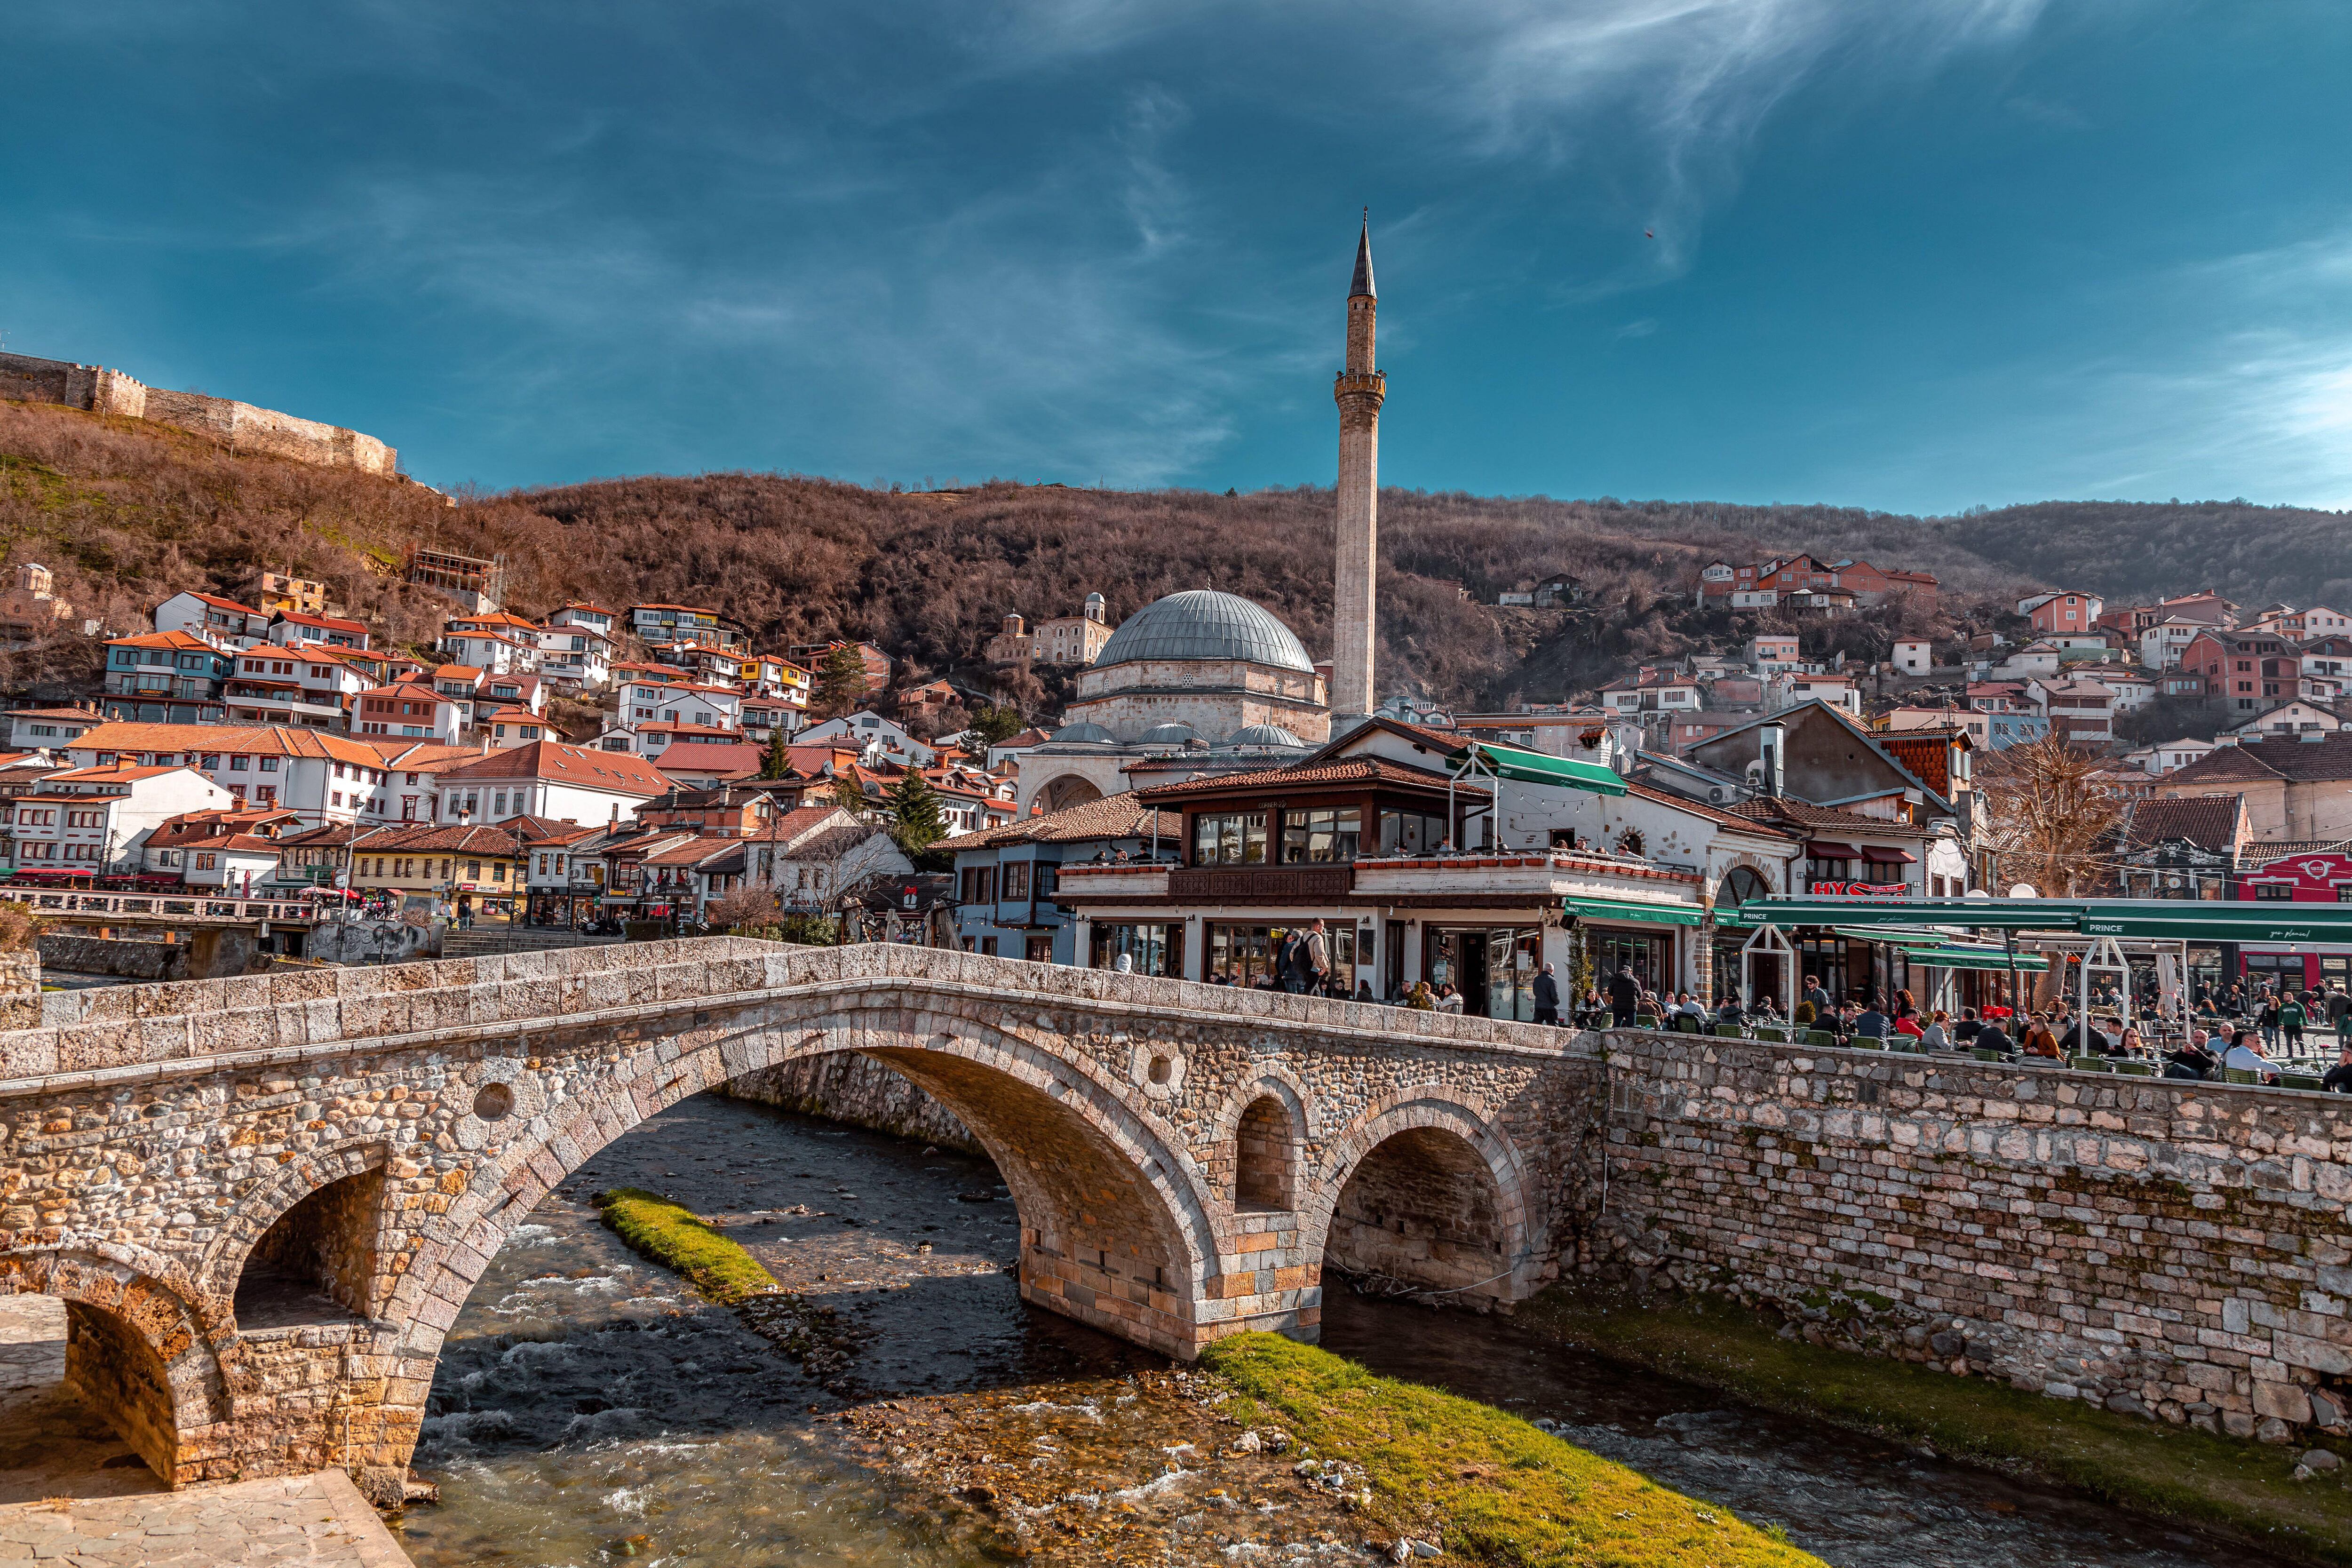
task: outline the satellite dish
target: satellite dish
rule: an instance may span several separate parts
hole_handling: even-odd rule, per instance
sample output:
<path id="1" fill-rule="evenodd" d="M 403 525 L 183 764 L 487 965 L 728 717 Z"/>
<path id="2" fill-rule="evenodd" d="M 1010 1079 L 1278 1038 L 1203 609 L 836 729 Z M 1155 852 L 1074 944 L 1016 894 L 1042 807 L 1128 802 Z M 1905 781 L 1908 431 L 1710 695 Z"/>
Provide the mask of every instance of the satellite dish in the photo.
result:
<path id="1" fill-rule="evenodd" d="M 2039 897 L 2038 891 L 2031 883 L 2015 883 L 2010 888 L 2006 896 L 2014 899 L 2031 899 Z"/>
<path id="2" fill-rule="evenodd" d="M 1968 890 L 1962 897 L 1968 899 L 1976 900 L 1979 899 L 1988 900 L 1993 897 L 1989 890 L 1980 889 Z"/>

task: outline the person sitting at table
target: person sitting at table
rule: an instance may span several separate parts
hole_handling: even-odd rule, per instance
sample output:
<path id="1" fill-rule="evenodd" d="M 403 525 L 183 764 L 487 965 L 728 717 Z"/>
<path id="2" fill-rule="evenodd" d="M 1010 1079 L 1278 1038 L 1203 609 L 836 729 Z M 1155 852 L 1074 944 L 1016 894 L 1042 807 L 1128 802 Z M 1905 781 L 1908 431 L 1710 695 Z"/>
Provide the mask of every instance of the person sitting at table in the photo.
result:
<path id="1" fill-rule="evenodd" d="M 2329 1091 L 2352 1093 L 2352 1040 L 2347 1040 L 2339 1047 L 2339 1061 L 2328 1069 L 2323 1079 L 2323 1088 Z"/>
<path id="2" fill-rule="evenodd" d="M 1892 1033 L 1914 1040 L 1921 1039 L 1925 1032 L 1921 1022 L 1915 1011 L 1905 1009 L 1900 1003 L 1892 1025 Z"/>
<path id="3" fill-rule="evenodd" d="M 2146 1054 L 2146 1048 L 2138 1029 L 2134 1026 L 2126 1026 L 2115 1041 L 2114 1047 L 2106 1054 L 2125 1058 L 2136 1058 Z"/>
<path id="4" fill-rule="evenodd" d="M 1952 1048 L 1953 1043 L 1948 1029 L 1948 1015 L 1942 1010 L 1937 1010 L 1932 1015 L 1928 1022 L 1918 1033 L 1919 1041 L 1922 1047 L 1928 1050 L 1945 1050 Z"/>
<path id="5" fill-rule="evenodd" d="M 2229 1048 L 2221 1058 L 2224 1068 L 2252 1072 L 2263 1083 L 2276 1083 L 2279 1070 L 2271 1063 L 2263 1048 L 2263 1042 L 2254 1031 L 2241 1029 L 2236 1032 Z"/>
<path id="6" fill-rule="evenodd" d="M 2031 1016 L 2029 1024 L 2021 1041 L 2021 1047 L 2025 1055 L 2044 1059 L 2063 1059 L 2064 1053 L 2058 1036 L 2043 1014 L 2037 1012 Z"/>
<path id="7" fill-rule="evenodd" d="M 1997 1051 L 2005 1055 L 2014 1051 L 2017 1047 L 1996 1019 L 1988 1018 L 1981 1021 L 1979 1032 L 1971 1037 L 1970 1047 L 1979 1051 Z"/>
<path id="8" fill-rule="evenodd" d="M 1977 1009 L 1972 1007 L 1963 1007 L 1959 1020 L 1951 1028 L 1951 1038 L 1956 1047 L 1966 1048 L 1972 1047 L 1986 1025 L 1979 1016 Z"/>
<path id="9" fill-rule="evenodd" d="M 1719 1025 L 1740 1026 L 1745 1021 L 1745 1016 L 1736 994 L 1727 993 L 1717 1010 L 1715 1021 Z"/>
<path id="10" fill-rule="evenodd" d="M 2210 1036 L 2204 1030 L 2194 1030 L 2182 1046 L 2166 1056 L 2163 1076 L 2168 1079 L 2203 1079 L 2219 1071 L 2220 1059 L 2209 1047 Z"/>
<path id="11" fill-rule="evenodd" d="M 1852 1033 L 1855 1037 L 1884 1041 L 1890 1030 L 1889 1019 L 1880 1010 L 1874 994 L 1868 1006 L 1854 1018 L 1852 1026 Z"/>

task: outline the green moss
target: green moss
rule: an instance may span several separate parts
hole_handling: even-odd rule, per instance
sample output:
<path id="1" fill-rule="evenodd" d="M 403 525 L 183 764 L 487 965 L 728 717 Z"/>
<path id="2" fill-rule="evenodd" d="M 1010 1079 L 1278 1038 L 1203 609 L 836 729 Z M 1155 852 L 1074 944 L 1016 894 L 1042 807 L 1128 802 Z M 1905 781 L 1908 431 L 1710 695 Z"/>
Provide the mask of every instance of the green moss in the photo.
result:
<path id="1" fill-rule="evenodd" d="M 2032 1474 L 2137 1512 L 2221 1529 L 2276 1552 L 2352 1566 L 2352 1489 L 2328 1477 L 2300 1483 L 2291 1478 L 2301 1448 L 2263 1445 L 2152 1422 L 1975 1377 L 1958 1377 L 1914 1363 L 1780 1339 L 1768 1321 L 1729 1302 L 1693 1299 L 1643 1304 L 1608 1293 L 1554 1289 L 1520 1308 L 1517 1322 L 1565 1343 L 1727 1392 L 1764 1407 L 1933 1447 L 1945 1455 Z"/>
<path id="2" fill-rule="evenodd" d="M 726 1305 L 778 1289 L 774 1278 L 741 1247 L 682 1207 L 654 1194 L 632 1187 L 620 1187 L 599 1194 L 595 1201 L 604 1222 L 634 1250 L 684 1275 L 709 1298 Z"/>
<path id="3" fill-rule="evenodd" d="M 1475 1563 L 1636 1568 L 1706 1563 L 1720 1568 L 1819 1568 L 1818 1560 L 1738 1520 L 1732 1513 L 1659 1487 L 1632 1469 L 1586 1452 L 1494 1408 L 1431 1389 L 1379 1376 L 1328 1352 L 1271 1334 L 1251 1333 L 1219 1341 L 1203 1353 L 1203 1363 L 1242 1390 L 1227 1412 L 1245 1422 L 1273 1421 L 1289 1430 L 1319 1460 L 1339 1459 L 1366 1471 L 1370 1521 L 1396 1533 L 1439 1540 L 1449 1553 Z"/>

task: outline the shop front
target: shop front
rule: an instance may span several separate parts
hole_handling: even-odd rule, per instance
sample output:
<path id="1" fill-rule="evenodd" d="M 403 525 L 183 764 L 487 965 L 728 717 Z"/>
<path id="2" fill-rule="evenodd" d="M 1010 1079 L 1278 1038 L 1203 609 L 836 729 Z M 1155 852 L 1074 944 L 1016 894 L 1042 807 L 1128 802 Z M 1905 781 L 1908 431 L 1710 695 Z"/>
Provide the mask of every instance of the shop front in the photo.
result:
<path id="1" fill-rule="evenodd" d="M 1270 922 L 1207 920 L 1202 922 L 1206 961 L 1205 978 L 1242 986 L 1279 986 L 1281 978 L 1278 968 L 1281 951 L 1293 932 L 1307 931 L 1316 918 L 1323 921 L 1329 965 L 1327 987 L 1333 994 L 1352 994 L 1359 954 L 1354 915 L 1336 912 Z M 1181 925 L 1177 940 L 1181 954 Z"/>
<path id="2" fill-rule="evenodd" d="M 1542 931 L 1539 926 L 1432 926 L 1424 930 L 1423 976 L 1434 991 L 1449 984 L 1462 994 L 1465 1015 L 1529 1022 L 1534 1018 L 1534 981 L 1541 967 Z"/>

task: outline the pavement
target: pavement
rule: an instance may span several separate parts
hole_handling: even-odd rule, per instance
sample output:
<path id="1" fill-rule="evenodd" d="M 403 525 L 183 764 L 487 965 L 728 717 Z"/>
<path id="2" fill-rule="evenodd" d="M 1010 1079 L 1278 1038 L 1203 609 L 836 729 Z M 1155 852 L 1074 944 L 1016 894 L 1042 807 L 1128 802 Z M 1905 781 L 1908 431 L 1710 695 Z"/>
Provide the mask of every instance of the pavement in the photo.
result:
<path id="1" fill-rule="evenodd" d="M 72 1568 L 410 1568 L 410 1561 L 344 1472 L 333 1468 L 310 1475 L 169 1489 L 80 1398 L 64 1386 L 65 1313 L 62 1302 L 44 1296 L 0 1297 L 0 1563 L 32 1561 Z"/>

